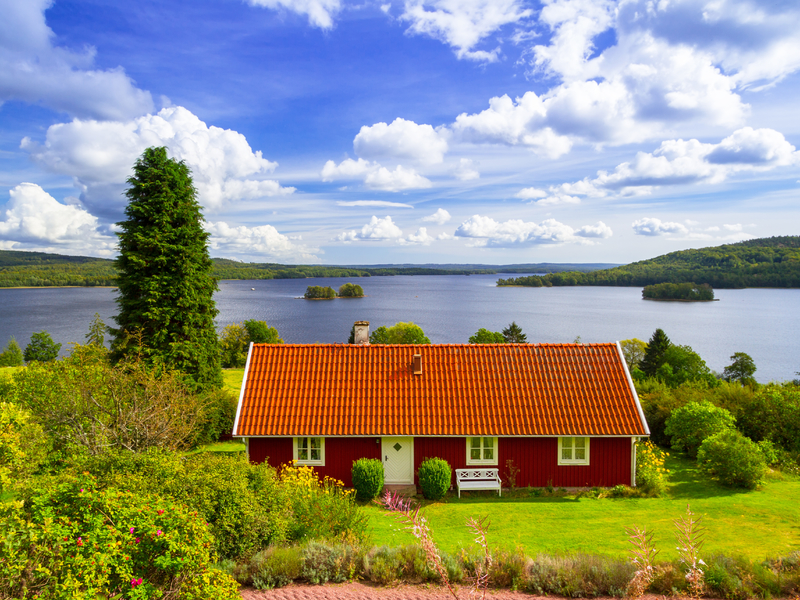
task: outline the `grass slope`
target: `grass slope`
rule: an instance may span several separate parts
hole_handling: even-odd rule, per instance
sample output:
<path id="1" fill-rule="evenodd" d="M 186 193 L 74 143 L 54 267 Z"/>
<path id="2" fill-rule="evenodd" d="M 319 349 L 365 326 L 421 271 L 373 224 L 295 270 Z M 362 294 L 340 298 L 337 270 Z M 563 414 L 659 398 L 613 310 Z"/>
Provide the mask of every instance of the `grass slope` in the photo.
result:
<path id="1" fill-rule="evenodd" d="M 775 475 L 760 491 L 740 492 L 720 487 L 704 478 L 689 460 L 671 457 L 666 464 L 671 473 L 669 493 L 662 498 L 613 499 L 512 497 L 499 499 L 488 492 L 481 492 L 460 500 L 448 497 L 447 501 L 426 505 L 423 511 L 429 521 L 434 539 L 446 552 L 456 552 L 461 548 L 472 548 L 472 535 L 465 525 L 467 518 L 487 516 L 491 524 L 488 536 L 490 546 L 511 549 L 519 546 L 529 557 L 540 553 L 558 554 L 580 552 L 618 556 L 626 556 L 631 548 L 624 528 L 636 525 L 654 531 L 660 559 L 677 558 L 673 521 L 685 513 L 688 503 L 694 513 L 702 516 L 707 532 L 703 556 L 715 554 L 740 555 L 755 560 L 789 554 L 800 546 L 800 503 L 800 479 Z M 374 544 L 398 545 L 413 542 L 412 536 L 389 515 L 372 505 L 367 506 Z"/>

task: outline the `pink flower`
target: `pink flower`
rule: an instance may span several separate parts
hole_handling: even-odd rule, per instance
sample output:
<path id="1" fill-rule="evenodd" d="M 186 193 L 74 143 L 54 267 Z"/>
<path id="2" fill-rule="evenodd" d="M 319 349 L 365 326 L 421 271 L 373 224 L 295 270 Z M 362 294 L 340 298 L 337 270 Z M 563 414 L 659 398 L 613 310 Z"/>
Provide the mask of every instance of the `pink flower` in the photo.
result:
<path id="1" fill-rule="evenodd" d="M 82 536 L 77 539 L 77 545 L 79 546 L 83 546 Z"/>
<path id="2" fill-rule="evenodd" d="M 163 533 L 160 529 L 156 531 L 156 536 L 160 536 L 164 534 Z"/>
<path id="3" fill-rule="evenodd" d="M 136 528 L 132 527 L 130 529 L 130 533 L 133 534 L 135 529 Z"/>
<path id="4" fill-rule="evenodd" d="M 135 540 L 135 541 L 137 544 L 140 543 L 140 538 L 137 537 Z"/>
<path id="5" fill-rule="evenodd" d="M 136 587 L 137 585 L 141 585 L 143 582 L 142 578 L 137 578 L 139 579 L 132 579 L 131 581 L 131 585 L 132 587 Z"/>
<path id="6" fill-rule="evenodd" d="M 163 515 L 164 511 L 163 509 L 160 509 L 157 511 L 158 515 Z"/>

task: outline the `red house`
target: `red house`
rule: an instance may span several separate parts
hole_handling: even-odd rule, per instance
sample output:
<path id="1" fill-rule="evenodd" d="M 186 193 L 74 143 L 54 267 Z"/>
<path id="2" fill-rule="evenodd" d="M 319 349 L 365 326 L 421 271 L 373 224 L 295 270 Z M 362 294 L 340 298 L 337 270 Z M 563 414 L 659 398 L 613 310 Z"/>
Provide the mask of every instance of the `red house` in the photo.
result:
<path id="1" fill-rule="evenodd" d="M 294 460 L 351 485 L 351 463 L 360 457 L 377 458 L 384 462 L 386 484 L 412 484 L 420 461 L 434 456 L 446 459 L 452 468 L 497 467 L 503 477 L 509 460 L 518 469 L 517 486 L 593 487 L 635 484 L 636 440 L 650 434 L 619 344 L 368 345 L 356 344 L 275 345 L 253 344 L 250 349 L 232 435 L 245 439 L 250 460 L 278 465 Z M 356 337 L 367 337 L 363 328 Z"/>

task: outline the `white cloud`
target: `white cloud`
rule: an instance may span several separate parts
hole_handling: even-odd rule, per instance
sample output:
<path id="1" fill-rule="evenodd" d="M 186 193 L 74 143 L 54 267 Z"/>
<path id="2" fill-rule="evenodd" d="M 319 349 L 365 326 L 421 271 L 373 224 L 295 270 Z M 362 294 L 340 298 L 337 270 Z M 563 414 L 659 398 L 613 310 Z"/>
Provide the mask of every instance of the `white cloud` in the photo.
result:
<path id="1" fill-rule="evenodd" d="M 599 221 L 594 225 L 587 225 L 576 230 L 575 235 L 588 238 L 600 238 L 605 239 L 611 237 L 613 234 L 611 228 L 606 225 L 601 221 Z"/>
<path id="2" fill-rule="evenodd" d="M 0 240 L 5 248 L 53 250 L 53 249 L 70 250 L 76 253 L 98 255 L 111 255 L 116 245 L 116 237 L 98 232 L 98 219 L 79 207 L 61 204 L 39 186 L 32 183 L 21 183 L 9 191 L 10 198 L 0 213 Z"/>
<path id="3" fill-rule="evenodd" d="M 315 253 L 320 251 L 316 248 L 310 248 L 299 242 L 300 238 L 291 238 L 278 232 L 276 228 L 267 224 L 253 227 L 241 226 L 232 226 L 225 222 L 206 222 L 203 227 L 210 233 L 209 246 L 213 254 L 218 256 L 222 253 L 226 257 L 245 255 L 272 258 L 283 261 L 288 260 L 293 262 L 319 260 Z"/>
<path id="4" fill-rule="evenodd" d="M 533 200 L 548 197 L 548 192 L 534 187 L 530 187 L 521 189 L 515 196 L 516 197 L 525 200 Z"/>
<path id="5" fill-rule="evenodd" d="M 408 33 L 425 35 L 441 41 L 454 48 L 457 57 L 483 62 L 493 62 L 498 59 L 499 47 L 491 50 L 475 50 L 476 46 L 503 26 L 513 23 L 518 23 L 532 14 L 531 9 L 523 9 L 521 0 L 406 0 L 404 10 L 401 19 L 410 22 Z"/>
<path id="6" fill-rule="evenodd" d="M 585 226 L 577 232 L 571 227 L 552 219 L 547 219 L 540 224 L 514 219 L 503 222 L 498 222 L 487 216 L 475 215 L 462 223 L 455 232 L 455 237 L 472 238 L 474 246 L 501 247 L 509 247 L 568 243 L 572 242 L 589 243 L 586 237 L 607 237 L 611 235 L 611 231 L 601 222 L 594 226 Z"/>
<path id="7" fill-rule="evenodd" d="M 740 232 L 744 229 L 742 224 L 724 224 L 722 227 L 728 231 L 735 232 Z"/>
<path id="8" fill-rule="evenodd" d="M 274 10 L 287 10 L 298 14 L 302 16 L 307 16 L 311 25 L 323 29 L 331 29 L 334 25 L 334 18 L 341 8 L 341 4 L 340 0 L 246 0 L 252 6 L 262 7 Z"/>
<path id="9" fill-rule="evenodd" d="M 538 201 L 541 205 L 563 203 L 567 197 L 579 202 L 579 196 L 600 197 L 616 194 L 623 195 L 645 195 L 662 186 L 708 183 L 720 183 L 736 173 L 750 171 L 761 172 L 780 167 L 800 164 L 800 153 L 777 131 L 770 129 L 754 129 L 746 127 L 736 131 L 718 144 L 704 143 L 697 140 L 665 140 L 653 153 L 639 152 L 632 161 L 621 163 L 611 172 L 599 171 L 596 177 L 549 187 L 550 196 Z"/>
<path id="10" fill-rule="evenodd" d="M 207 125 L 184 107 L 163 108 L 157 115 L 148 115 L 126 122 L 75 121 L 53 125 L 48 129 L 45 142 L 41 145 L 25 137 L 20 146 L 29 152 L 34 160 L 50 171 L 72 176 L 81 192 L 81 203 L 94 214 L 118 216 L 124 205 L 122 190 L 136 160 L 148 146 L 166 146 L 173 158 L 184 160 L 191 170 L 200 203 L 209 210 L 219 209 L 228 202 L 294 193 L 294 188 L 280 186 L 278 182 L 262 178 L 278 165 L 262 157 L 261 151 L 253 152 L 245 137 L 237 132 Z"/>
<path id="11" fill-rule="evenodd" d="M 381 207 L 404 208 L 414 208 L 413 205 L 395 202 L 370 200 L 371 201 L 336 201 L 337 206 L 352 207 Z"/>
<path id="12" fill-rule="evenodd" d="M 421 219 L 426 222 L 432 222 L 437 224 L 442 225 L 448 222 L 451 218 L 450 213 L 445 209 L 439 208 L 436 212 Z"/>
<path id="13" fill-rule="evenodd" d="M 344 232 L 338 235 L 336 239 L 343 242 L 362 241 L 381 241 L 392 240 L 396 241 L 402 238 L 403 232 L 392 220 L 391 215 L 382 219 L 373 215 L 369 223 L 365 224 L 360 231 L 354 230 Z"/>
<path id="14" fill-rule="evenodd" d="M 430 188 L 433 184 L 427 179 L 417 173 L 414 169 L 401 167 L 399 164 L 392 172 L 384 167 L 380 167 L 376 170 L 369 172 L 365 178 L 364 182 L 367 188 L 394 192 L 410 189 Z"/>
<path id="15" fill-rule="evenodd" d="M 437 239 L 427 234 L 427 227 L 420 227 L 415 234 L 408 235 L 406 238 L 399 240 L 403 243 L 408 244 L 429 245 Z"/>
<path id="16" fill-rule="evenodd" d="M 331 182 L 340 179 L 356 179 L 372 170 L 378 167 L 377 166 L 361 158 L 355 160 L 348 158 L 343 161 L 338 165 L 332 160 L 327 160 L 320 174 L 323 182 Z"/>
<path id="17" fill-rule="evenodd" d="M 430 125 L 425 124 L 420 125 L 402 118 L 398 118 L 388 125 L 382 121 L 371 126 L 363 126 L 354 139 L 354 149 L 359 156 L 374 160 L 387 159 L 400 162 L 410 161 L 418 164 L 429 165 L 442 163 L 444 155 L 447 151 L 448 145 L 446 139 Z"/>
<path id="18" fill-rule="evenodd" d="M 93 68 L 95 49 L 90 46 L 77 52 L 67 48 L 54 46 L 55 33 L 46 25 L 45 12 L 52 4 L 52 0 L 0 0 L 0 101 L 15 100 L 38 104 L 82 118 L 113 119 L 125 119 L 140 115 L 153 109 L 153 102 L 149 92 L 138 89 L 121 67 L 103 70 Z"/>
<path id="19" fill-rule="evenodd" d="M 457 167 L 454 169 L 453 174 L 459 181 L 468 181 L 478 179 L 480 178 L 480 173 L 474 167 L 474 161 L 466 158 L 461 158 Z"/>
<path id="20" fill-rule="evenodd" d="M 636 235 L 657 236 L 673 234 L 687 235 L 688 229 L 683 225 L 676 222 L 663 222 L 657 218 L 643 218 L 631 223 Z"/>

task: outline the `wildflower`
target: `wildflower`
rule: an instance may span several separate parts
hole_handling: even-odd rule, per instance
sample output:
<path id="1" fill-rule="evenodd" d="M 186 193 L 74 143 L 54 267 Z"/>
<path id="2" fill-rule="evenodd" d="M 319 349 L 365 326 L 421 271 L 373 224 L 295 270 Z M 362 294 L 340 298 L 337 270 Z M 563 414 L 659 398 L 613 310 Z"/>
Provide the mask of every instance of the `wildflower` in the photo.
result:
<path id="1" fill-rule="evenodd" d="M 129 530 L 131 534 L 133 534 L 135 530 L 135 528 L 133 527 L 131 527 L 130 530 Z"/>
<path id="2" fill-rule="evenodd" d="M 136 538 L 135 539 L 135 543 L 138 543 L 136 544 L 140 543 L 140 538 L 138 537 Z"/>
<path id="3" fill-rule="evenodd" d="M 139 579 L 132 579 L 131 582 L 131 586 L 134 587 L 135 587 L 142 584 L 143 582 L 142 578 L 137 578 Z"/>
<path id="4" fill-rule="evenodd" d="M 160 529 L 156 531 L 156 536 L 160 536 L 163 535 L 162 529 L 161 531 Z"/>
<path id="5" fill-rule="evenodd" d="M 158 515 L 163 515 L 164 511 L 163 509 L 160 509 L 157 511 Z"/>
<path id="6" fill-rule="evenodd" d="M 77 539 L 77 545 L 79 546 L 83 546 L 82 536 Z"/>

